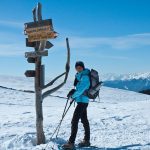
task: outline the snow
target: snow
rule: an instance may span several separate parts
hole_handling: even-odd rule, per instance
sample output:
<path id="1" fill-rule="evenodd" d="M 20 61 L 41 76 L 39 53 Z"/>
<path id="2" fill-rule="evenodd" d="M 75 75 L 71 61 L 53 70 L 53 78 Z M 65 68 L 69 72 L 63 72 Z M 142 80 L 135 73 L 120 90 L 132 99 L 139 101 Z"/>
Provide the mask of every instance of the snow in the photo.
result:
<path id="1" fill-rule="evenodd" d="M 150 88 L 150 72 L 146 72 L 148 73 L 141 73 L 131 74 L 117 75 L 111 74 L 103 75 L 102 78 L 104 82 L 104 85 L 110 87 L 122 89 L 134 91 L 139 92 L 145 90 L 149 90 Z"/>
<path id="2" fill-rule="evenodd" d="M 140 79 L 150 79 L 150 72 L 145 72 L 141 73 L 137 73 L 123 74 L 118 75 L 111 73 L 106 74 L 102 75 L 102 80 L 105 81 L 120 80 L 125 80 Z"/>
<path id="3" fill-rule="evenodd" d="M 88 116 L 90 124 L 91 132 L 91 144 L 95 146 L 99 149 L 137 149 L 150 150 L 150 119 L 149 115 L 150 111 L 150 96 L 125 90 L 115 89 L 107 87 L 102 87 L 100 95 L 100 103 L 97 98 L 96 102 L 90 102 L 88 109 Z M 19 91 L 14 91 L 8 89 L 0 88 L 0 150 L 42 150 L 47 144 L 42 144 L 36 147 L 35 113 L 35 108 L 34 93 L 26 93 Z M 54 137 L 50 142 L 49 140 L 54 130 L 58 124 L 62 114 L 65 104 L 66 100 L 64 99 L 49 96 L 45 99 L 43 103 L 44 119 L 44 129 L 46 138 L 48 143 L 47 150 L 52 150 L 52 146 L 56 150 L 58 149 L 58 145 L 65 143 L 68 139 L 70 134 L 71 122 L 72 114 L 73 116 L 74 106 L 71 107 L 62 124 L 59 135 L 57 141 Z M 33 90 L 33 84 L 32 79 L 21 78 L 15 77 L 0 76 L 0 85 L 3 86 L 8 85 L 6 86 L 11 87 L 17 89 L 28 89 Z M 69 81 L 65 86 L 52 95 L 66 96 L 67 91 L 72 88 Z M 81 140 L 82 140 L 84 131 L 81 123 L 79 123 L 79 128 L 76 140 L 76 144 Z"/>

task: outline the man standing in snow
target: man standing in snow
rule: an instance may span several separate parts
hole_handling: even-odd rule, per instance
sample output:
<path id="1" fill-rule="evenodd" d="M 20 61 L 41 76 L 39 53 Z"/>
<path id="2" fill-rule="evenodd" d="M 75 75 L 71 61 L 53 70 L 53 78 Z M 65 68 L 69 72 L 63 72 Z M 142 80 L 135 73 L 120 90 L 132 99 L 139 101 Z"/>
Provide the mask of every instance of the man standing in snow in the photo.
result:
<path id="1" fill-rule="evenodd" d="M 72 89 L 68 94 L 67 96 L 71 98 L 71 100 L 75 100 L 77 103 L 77 105 L 75 109 L 71 123 L 71 135 L 69 139 L 68 143 L 64 144 L 63 147 L 65 149 L 73 149 L 74 147 L 75 140 L 78 128 L 78 124 L 80 118 L 83 125 L 85 131 L 85 135 L 83 141 L 80 143 L 79 144 L 80 147 L 83 147 L 90 146 L 90 131 L 89 122 L 87 116 L 87 109 L 89 101 L 89 99 L 86 95 L 85 92 L 90 86 L 90 80 L 89 76 L 90 70 L 85 68 L 84 63 L 81 61 L 77 61 L 75 65 L 75 68 L 77 72 L 75 76 L 74 87 L 75 85 L 76 89 Z"/>

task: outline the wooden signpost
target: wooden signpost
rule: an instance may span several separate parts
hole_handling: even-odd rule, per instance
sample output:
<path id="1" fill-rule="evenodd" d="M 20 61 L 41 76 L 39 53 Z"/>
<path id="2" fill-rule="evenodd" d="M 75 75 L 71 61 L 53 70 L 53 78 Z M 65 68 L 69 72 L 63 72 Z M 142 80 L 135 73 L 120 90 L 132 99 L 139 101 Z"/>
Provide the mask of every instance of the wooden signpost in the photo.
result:
<path id="1" fill-rule="evenodd" d="M 25 72 L 25 76 L 28 77 L 34 77 L 35 79 L 35 100 L 36 120 L 36 126 L 37 140 L 37 144 L 44 144 L 45 142 L 45 137 L 43 129 L 43 110 L 42 105 L 43 99 L 60 88 L 66 83 L 68 76 L 70 68 L 70 51 L 69 42 L 68 38 L 66 38 L 67 50 L 67 60 L 65 70 L 65 72 L 55 78 L 51 81 L 49 83 L 45 84 L 45 67 L 42 63 L 42 57 L 44 56 L 48 56 L 48 50 L 44 50 L 50 48 L 54 45 L 53 44 L 46 40 L 48 39 L 52 39 L 56 38 L 58 34 L 54 31 L 52 23 L 52 19 L 42 20 L 42 16 L 41 12 L 42 6 L 39 2 L 37 6 L 37 7 L 34 8 L 32 12 L 33 12 L 33 18 L 34 22 L 25 23 L 25 27 L 24 32 L 26 36 L 27 34 L 26 42 L 26 46 L 29 47 L 33 47 L 35 51 L 25 53 L 25 58 L 27 58 L 28 63 L 35 63 L 35 70 L 28 70 Z M 46 91 L 43 94 L 42 90 L 54 84 L 56 80 L 65 75 L 64 81 L 58 85 L 51 89 Z"/>

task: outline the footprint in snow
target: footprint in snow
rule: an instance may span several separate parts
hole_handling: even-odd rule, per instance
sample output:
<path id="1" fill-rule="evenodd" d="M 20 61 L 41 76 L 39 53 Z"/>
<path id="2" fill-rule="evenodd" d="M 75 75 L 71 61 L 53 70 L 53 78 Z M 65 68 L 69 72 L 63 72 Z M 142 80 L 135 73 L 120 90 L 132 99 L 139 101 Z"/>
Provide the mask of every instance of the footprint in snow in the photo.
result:
<path id="1" fill-rule="evenodd" d="M 23 112 L 25 113 L 21 113 L 24 114 L 28 114 L 32 112 Z"/>
<path id="2" fill-rule="evenodd" d="M 132 115 L 129 115 L 121 117 L 117 116 L 111 118 L 113 118 L 117 121 L 121 121 L 126 118 L 130 117 Z"/>

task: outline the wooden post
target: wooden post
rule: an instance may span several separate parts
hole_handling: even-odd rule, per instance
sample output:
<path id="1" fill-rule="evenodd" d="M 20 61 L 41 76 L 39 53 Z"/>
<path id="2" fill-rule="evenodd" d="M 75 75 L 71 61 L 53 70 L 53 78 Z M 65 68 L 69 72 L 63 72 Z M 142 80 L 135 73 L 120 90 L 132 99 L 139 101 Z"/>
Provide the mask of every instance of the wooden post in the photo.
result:
<path id="1" fill-rule="evenodd" d="M 36 125 L 37 141 L 37 145 L 42 144 L 46 143 L 45 142 L 45 137 L 43 129 L 43 116 L 42 101 L 42 92 L 40 83 L 42 82 L 40 82 L 41 76 L 40 78 L 41 72 L 40 73 L 41 69 L 41 57 L 37 57 L 36 63 L 35 66 L 36 73 L 35 80 L 35 104 L 36 108 L 35 106 L 36 112 Z"/>
<path id="2" fill-rule="evenodd" d="M 42 97 L 42 90 L 41 83 L 40 78 L 41 80 L 41 73 L 42 75 L 41 70 L 42 58 L 41 56 L 36 58 L 35 69 L 36 73 L 35 80 L 35 101 L 36 117 L 36 125 L 37 141 L 37 145 L 41 144 L 45 144 L 45 137 L 43 127 L 43 113 L 42 100 L 43 102 Z M 38 21 L 39 23 L 42 19 L 41 12 L 41 5 L 39 2 L 38 5 L 37 11 L 38 17 Z M 45 47 L 45 41 L 41 41 L 40 44 L 39 49 L 36 49 L 35 47 L 35 51 L 43 51 Z"/>

